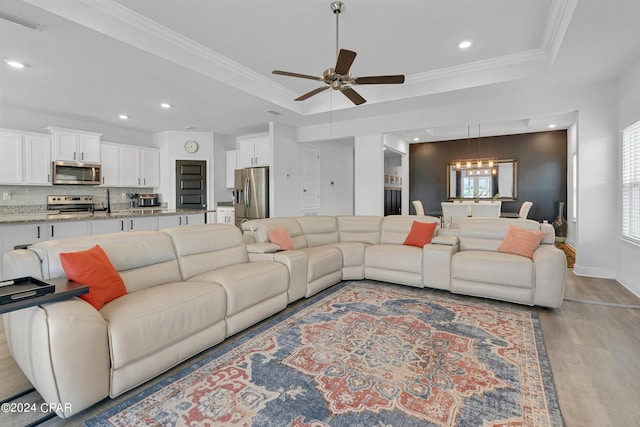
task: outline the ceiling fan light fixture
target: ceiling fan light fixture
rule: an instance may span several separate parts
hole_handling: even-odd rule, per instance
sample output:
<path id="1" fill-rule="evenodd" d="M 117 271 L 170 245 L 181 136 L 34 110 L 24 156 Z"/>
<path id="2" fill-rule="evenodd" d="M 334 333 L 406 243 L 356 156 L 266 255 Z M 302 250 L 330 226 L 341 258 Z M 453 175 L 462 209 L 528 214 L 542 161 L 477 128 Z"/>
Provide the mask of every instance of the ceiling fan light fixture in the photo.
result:
<path id="1" fill-rule="evenodd" d="M 302 95 L 295 99 L 295 101 L 303 101 L 310 97 L 320 93 L 329 88 L 340 91 L 352 102 L 356 105 L 361 105 L 367 101 L 351 87 L 351 85 L 372 84 L 404 84 L 404 75 L 371 76 L 358 78 L 351 76 L 350 69 L 357 55 L 354 51 L 339 48 L 339 16 L 344 7 L 344 3 L 339 1 L 335 1 L 330 4 L 331 9 L 336 16 L 336 63 L 335 67 L 326 69 L 320 77 L 278 70 L 271 71 L 273 74 L 321 81 L 327 85 L 313 90 Z"/>
<path id="2" fill-rule="evenodd" d="M 472 44 L 472 41 L 468 40 L 465 40 L 461 42 L 460 41 L 459 45 L 458 45 L 460 49 L 465 49 L 469 48 Z"/>

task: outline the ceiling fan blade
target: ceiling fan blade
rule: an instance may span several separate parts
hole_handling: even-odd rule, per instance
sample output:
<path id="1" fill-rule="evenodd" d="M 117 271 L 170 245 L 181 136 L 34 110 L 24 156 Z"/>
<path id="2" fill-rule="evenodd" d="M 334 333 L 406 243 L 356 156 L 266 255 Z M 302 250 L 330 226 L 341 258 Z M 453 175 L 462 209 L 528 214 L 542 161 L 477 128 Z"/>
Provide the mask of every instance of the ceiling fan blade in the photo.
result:
<path id="1" fill-rule="evenodd" d="M 347 86 L 345 87 L 340 88 L 340 91 L 356 105 L 364 104 L 367 101 L 353 89 Z"/>
<path id="2" fill-rule="evenodd" d="M 335 73 L 342 75 L 347 75 L 352 64 L 357 54 L 356 52 L 344 49 L 340 49 L 335 68 Z"/>
<path id="3" fill-rule="evenodd" d="M 405 79 L 405 75 L 388 75 L 386 76 L 373 76 L 353 78 L 353 82 L 356 84 L 403 84 Z"/>
<path id="4" fill-rule="evenodd" d="M 309 79 L 319 81 L 323 81 L 322 77 L 313 76 L 309 75 L 302 74 L 290 72 L 277 70 L 275 70 L 271 73 L 278 75 L 301 78 Z"/>
<path id="5" fill-rule="evenodd" d="M 319 88 L 318 88 L 300 96 L 301 97 L 296 98 L 295 101 L 302 101 L 307 99 L 325 90 L 330 88 L 330 86 L 324 86 Z"/>

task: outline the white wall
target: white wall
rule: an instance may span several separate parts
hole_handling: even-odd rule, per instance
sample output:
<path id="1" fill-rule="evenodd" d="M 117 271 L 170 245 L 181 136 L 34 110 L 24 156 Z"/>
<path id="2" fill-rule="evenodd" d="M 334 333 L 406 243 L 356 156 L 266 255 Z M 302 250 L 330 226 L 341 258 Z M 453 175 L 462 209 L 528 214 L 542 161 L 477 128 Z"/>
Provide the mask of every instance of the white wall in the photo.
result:
<path id="1" fill-rule="evenodd" d="M 214 133 L 214 158 L 213 169 L 214 183 L 213 188 L 214 202 L 213 207 L 219 202 L 229 202 L 233 200 L 233 190 L 226 187 L 226 156 L 225 151 L 236 149 L 236 138 L 232 136 Z"/>
<path id="2" fill-rule="evenodd" d="M 384 170 L 383 137 L 380 133 L 372 135 L 355 136 L 355 143 L 354 172 L 355 176 L 354 185 L 355 196 L 354 201 L 354 213 L 357 215 L 384 215 Z"/>
<path id="3" fill-rule="evenodd" d="M 167 131 L 153 134 L 153 145 L 161 149 L 161 179 L 160 192 L 162 197 L 162 201 L 167 203 L 168 207 L 172 209 L 176 206 L 176 199 L 175 183 L 176 177 L 175 164 L 176 160 L 203 160 L 207 162 L 207 209 L 211 209 L 215 208 L 214 199 L 215 178 L 213 169 L 214 161 L 214 136 L 212 132 L 178 131 Z M 187 153 L 184 149 L 184 143 L 191 139 L 195 140 L 199 143 L 200 149 L 195 153 Z M 221 179 L 224 181 L 224 172 Z"/>
<path id="4" fill-rule="evenodd" d="M 568 228 L 567 226 L 567 238 L 566 243 L 576 249 L 578 241 L 575 216 L 573 204 L 573 190 L 574 178 L 573 180 L 574 169 L 572 161 L 572 156 L 577 153 L 577 147 L 578 143 L 577 136 L 577 123 L 573 123 L 567 130 L 567 202 L 566 211 Z"/>
<path id="5" fill-rule="evenodd" d="M 272 122 L 270 126 L 270 133 L 273 143 L 273 165 L 270 169 L 270 216 L 302 216 L 301 201 L 302 186 L 301 181 L 302 176 L 300 167 L 301 159 L 300 145 L 296 141 L 295 129 L 288 126 Z"/>
<path id="6" fill-rule="evenodd" d="M 318 212 L 319 215 L 352 215 L 354 211 L 354 145 L 352 141 L 346 141 L 326 141 L 316 144 L 320 149 L 320 208 Z"/>
<path id="7" fill-rule="evenodd" d="M 640 119 L 640 61 L 621 77 L 618 87 L 619 131 Z M 616 279 L 635 294 L 640 296 L 640 265 L 637 260 L 640 260 L 640 245 L 621 239 L 618 242 L 619 247 Z M 620 220 L 618 223 L 618 234 L 621 230 Z M 619 188 L 618 195 L 622 191 Z M 617 200 L 621 200 L 620 195 Z"/>

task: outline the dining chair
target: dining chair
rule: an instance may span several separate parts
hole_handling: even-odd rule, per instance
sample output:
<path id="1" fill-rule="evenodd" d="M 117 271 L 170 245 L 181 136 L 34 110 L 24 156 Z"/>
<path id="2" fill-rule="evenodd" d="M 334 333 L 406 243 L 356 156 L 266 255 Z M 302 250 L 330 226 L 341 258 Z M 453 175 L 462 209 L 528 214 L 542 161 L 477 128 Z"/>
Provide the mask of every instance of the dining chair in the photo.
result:
<path id="1" fill-rule="evenodd" d="M 416 215 L 423 216 L 425 215 L 424 209 L 421 201 L 419 200 L 414 200 L 412 202 L 416 212 Z"/>
<path id="2" fill-rule="evenodd" d="M 460 223 L 462 219 L 468 217 L 468 208 L 467 204 L 462 203 L 448 202 L 441 202 L 442 214 L 442 224 L 444 228 L 459 228 Z"/>
<path id="3" fill-rule="evenodd" d="M 495 203 L 472 204 L 472 217 L 493 217 L 497 218 L 500 216 L 501 208 L 501 202 L 493 202 Z"/>
<path id="4" fill-rule="evenodd" d="M 533 203 L 529 201 L 526 201 L 522 203 L 519 213 L 519 218 L 524 219 L 526 219 L 531 208 L 533 204 Z"/>

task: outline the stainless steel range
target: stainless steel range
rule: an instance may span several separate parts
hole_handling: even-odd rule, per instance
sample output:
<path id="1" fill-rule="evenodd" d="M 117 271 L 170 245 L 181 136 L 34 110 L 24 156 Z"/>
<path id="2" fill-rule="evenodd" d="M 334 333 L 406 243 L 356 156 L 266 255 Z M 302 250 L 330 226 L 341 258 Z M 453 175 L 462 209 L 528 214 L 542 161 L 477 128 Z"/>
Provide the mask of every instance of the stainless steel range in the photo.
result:
<path id="1" fill-rule="evenodd" d="M 68 215 L 79 216 L 86 215 L 90 215 L 93 213 L 95 206 L 93 196 L 76 196 L 54 195 L 47 196 L 47 213 L 51 214 Z"/>

